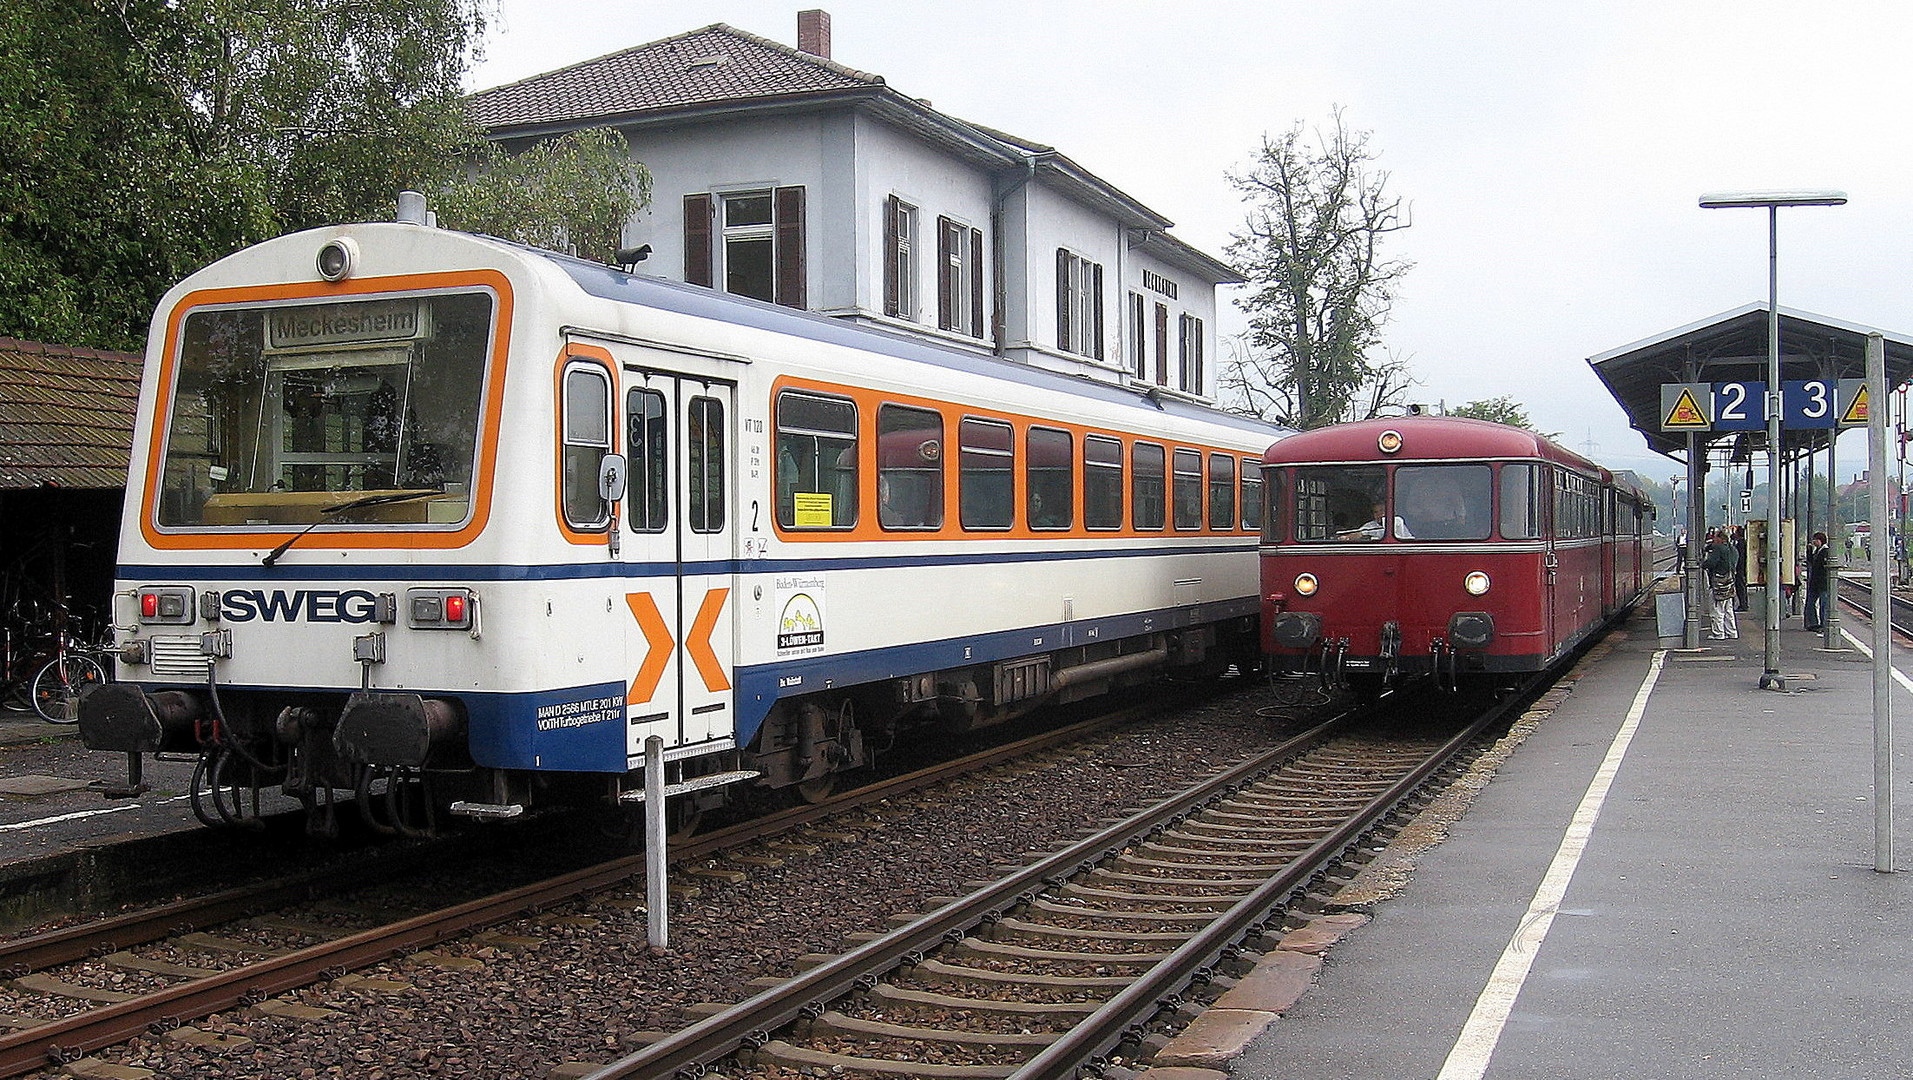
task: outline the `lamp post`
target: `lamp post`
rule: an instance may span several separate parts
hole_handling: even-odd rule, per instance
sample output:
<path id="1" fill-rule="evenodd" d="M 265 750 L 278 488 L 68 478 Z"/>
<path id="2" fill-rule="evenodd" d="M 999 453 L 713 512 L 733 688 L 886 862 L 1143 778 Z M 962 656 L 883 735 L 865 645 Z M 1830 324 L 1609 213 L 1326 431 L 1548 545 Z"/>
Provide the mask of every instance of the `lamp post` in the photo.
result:
<path id="1" fill-rule="evenodd" d="M 1767 421 L 1769 496 L 1766 548 L 1766 589 L 1764 651 L 1765 665 L 1759 685 L 1763 689 L 1785 690 L 1780 673 L 1780 560 L 1779 549 L 1780 523 L 1779 480 L 1783 399 L 1779 323 L 1777 303 L 1777 232 L 1778 210 L 1783 207 L 1844 205 L 1848 199 L 1844 193 L 1835 191 L 1782 191 L 1778 192 L 1706 194 L 1699 197 L 1700 208 L 1766 207 L 1769 219 L 1769 271 Z"/>

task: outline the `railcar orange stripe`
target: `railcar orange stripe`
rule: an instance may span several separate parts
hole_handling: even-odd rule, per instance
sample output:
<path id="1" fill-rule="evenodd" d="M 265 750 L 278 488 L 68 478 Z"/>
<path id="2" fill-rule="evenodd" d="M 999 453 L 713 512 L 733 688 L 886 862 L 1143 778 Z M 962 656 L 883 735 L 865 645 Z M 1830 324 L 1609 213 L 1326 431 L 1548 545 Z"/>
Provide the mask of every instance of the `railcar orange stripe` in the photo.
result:
<path id="1" fill-rule="evenodd" d="M 627 695 L 627 704 L 643 704 L 652 700 L 663 677 L 676 643 L 651 593 L 626 594 L 627 604 L 639 625 L 647 644 L 646 656 L 639 670 L 632 679 Z"/>
<path id="2" fill-rule="evenodd" d="M 709 692 L 718 693 L 731 690 L 731 685 L 713 646 L 712 637 L 730 590 L 726 588 L 716 588 L 707 591 L 691 629 L 685 640 L 685 648 Z"/>

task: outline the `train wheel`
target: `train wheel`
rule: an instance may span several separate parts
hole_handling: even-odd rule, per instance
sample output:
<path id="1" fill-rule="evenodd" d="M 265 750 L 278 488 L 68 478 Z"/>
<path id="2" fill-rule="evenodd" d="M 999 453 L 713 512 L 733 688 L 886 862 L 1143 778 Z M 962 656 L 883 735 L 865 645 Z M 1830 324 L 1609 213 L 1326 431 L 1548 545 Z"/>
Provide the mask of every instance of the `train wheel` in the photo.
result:
<path id="1" fill-rule="evenodd" d="M 818 804 L 828 799 L 835 791 L 837 778 L 833 773 L 797 784 L 795 789 L 802 800 L 810 804 Z"/>

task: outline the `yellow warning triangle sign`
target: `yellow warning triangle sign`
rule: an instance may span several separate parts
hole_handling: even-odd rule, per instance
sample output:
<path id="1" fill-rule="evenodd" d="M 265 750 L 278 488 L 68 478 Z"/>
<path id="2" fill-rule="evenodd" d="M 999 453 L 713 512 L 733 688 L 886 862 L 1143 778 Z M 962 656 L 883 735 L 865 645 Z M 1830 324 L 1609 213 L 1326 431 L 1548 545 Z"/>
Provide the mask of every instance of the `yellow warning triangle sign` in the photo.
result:
<path id="1" fill-rule="evenodd" d="M 1705 413 L 1700 407 L 1689 390 L 1683 388 L 1668 413 L 1662 424 L 1663 429 L 1688 427 L 1707 428 L 1711 425 Z"/>
<path id="2" fill-rule="evenodd" d="M 1861 425 L 1869 422 L 1869 388 L 1863 384 L 1855 394 L 1851 402 L 1838 421 L 1839 425 Z"/>

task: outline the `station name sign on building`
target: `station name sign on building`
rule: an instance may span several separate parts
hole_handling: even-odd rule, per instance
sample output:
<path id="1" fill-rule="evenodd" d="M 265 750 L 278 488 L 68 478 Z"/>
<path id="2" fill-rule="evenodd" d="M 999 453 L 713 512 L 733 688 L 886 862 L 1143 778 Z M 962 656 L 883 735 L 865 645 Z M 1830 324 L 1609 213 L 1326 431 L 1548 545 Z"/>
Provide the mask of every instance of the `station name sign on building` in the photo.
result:
<path id="1" fill-rule="evenodd" d="M 1705 383 L 1670 383 L 1661 385 L 1660 431 L 1755 431 L 1767 428 L 1767 390 L 1765 381 Z M 1864 379 L 1785 380 L 1782 385 L 1782 427 L 1790 429 L 1826 429 L 1864 426 L 1868 417 L 1868 394 Z"/>

